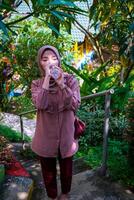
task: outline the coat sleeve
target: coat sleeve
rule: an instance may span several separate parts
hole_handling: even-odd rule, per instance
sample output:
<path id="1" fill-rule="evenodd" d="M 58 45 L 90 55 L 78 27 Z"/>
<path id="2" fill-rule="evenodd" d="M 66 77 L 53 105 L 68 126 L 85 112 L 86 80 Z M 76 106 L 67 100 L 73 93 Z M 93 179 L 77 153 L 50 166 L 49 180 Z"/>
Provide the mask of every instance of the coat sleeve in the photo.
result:
<path id="1" fill-rule="evenodd" d="M 32 101 L 36 108 L 39 109 L 47 109 L 48 107 L 48 90 L 45 89 L 40 86 L 39 81 L 40 80 L 33 80 L 31 84 L 31 89 Z"/>
<path id="2" fill-rule="evenodd" d="M 75 75 L 71 75 L 68 80 L 67 82 L 67 86 L 64 88 L 62 92 L 64 93 L 62 95 L 63 99 L 64 108 L 69 110 L 70 109 L 74 111 L 74 112 L 79 108 L 81 101 L 80 93 L 80 89 L 78 80 L 73 76 Z"/>

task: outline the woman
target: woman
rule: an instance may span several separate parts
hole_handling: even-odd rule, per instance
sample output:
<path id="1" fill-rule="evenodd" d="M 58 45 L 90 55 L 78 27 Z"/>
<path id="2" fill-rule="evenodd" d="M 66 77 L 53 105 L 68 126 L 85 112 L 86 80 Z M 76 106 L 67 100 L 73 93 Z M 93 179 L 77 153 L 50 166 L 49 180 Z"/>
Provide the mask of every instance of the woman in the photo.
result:
<path id="1" fill-rule="evenodd" d="M 39 68 L 41 72 L 42 77 L 37 80 L 33 80 L 31 86 L 32 100 L 34 104 L 37 109 L 37 117 L 35 134 L 32 140 L 31 148 L 39 157 L 41 165 L 42 173 L 48 197 L 51 199 L 68 200 L 68 194 L 71 188 L 72 174 L 72 161 L 73 155 L 77 152 L 78 148 L 78 140 L 74 140 L 74 122 L 75 118 L 74 113 L 78 108 L 81 102 L 80 95 L 80 90 L 78 80 L 71 74 L 66 73 L 62 71 L 60 56 L 56 48 L 52 46 L 47 45 L 39 48 L 37 60 Z M 62 193 L 60 194 L 59 198 L 57 197 L 56 166 L 56 160 L 57 156 L 59 161 L 60 171 L 61 189 Z M 53 71 L 55 65 L 57 66 L 59 77 L 55 79 L 52 72 Z"/>

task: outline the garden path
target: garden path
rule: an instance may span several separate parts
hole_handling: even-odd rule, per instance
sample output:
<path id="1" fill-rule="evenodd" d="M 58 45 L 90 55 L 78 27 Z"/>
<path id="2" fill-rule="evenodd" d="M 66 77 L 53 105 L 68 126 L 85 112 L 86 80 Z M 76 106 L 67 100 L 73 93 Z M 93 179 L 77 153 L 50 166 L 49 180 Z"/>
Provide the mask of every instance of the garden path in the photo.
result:
<path id="1" fill-rule="evenodd" d="M 79 165 L 82 163 L 81 160 L 75 160 L 73 166 L 73 173 L 72 186 L 71 191 L 69 195 L 69 200 L 134 200 L 134 194 L 130 191 L 125 188 L 124 188 L 118 183 L 112 182 L 109 177 L 99 177 L 96 171 L 85 168 L 85 166 Z M 21 157 L 19 153 L 22 146 L 17 144 L 14 144 L 14 150 L 16 153 L 16 155 L 28 172 L 30 173 L 31 177 L 34 181 L 34 185 L 33 189 L 32 198 L 29 200 L 47 200 L 46 191 L 43 182 L 41 170 L 39 161 L 35 160 L 26 160 L 22 157 Z M 60 176 L 58 162 L 57 163 L 57 171 L 58 189 L 59 195 L 61 190 L 60 187 Z"/>

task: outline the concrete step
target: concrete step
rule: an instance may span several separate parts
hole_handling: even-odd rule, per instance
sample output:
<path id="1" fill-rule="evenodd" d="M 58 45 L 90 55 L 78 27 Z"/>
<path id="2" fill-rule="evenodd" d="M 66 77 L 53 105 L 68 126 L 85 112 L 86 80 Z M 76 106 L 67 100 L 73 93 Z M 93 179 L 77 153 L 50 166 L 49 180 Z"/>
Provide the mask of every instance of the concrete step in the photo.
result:
<path id="1" fill-rule="evenodd" d="M 73 176 L 72 184 L 72 188 L 70 194 L 70 200 L 76 200 L 74 199 L 81 200 L 134 200 L 134 194 L 130 191 L 125 188 L 119 184 L 111 181 L 110 182 L 109 178 L 103 177 L 99 177 L 96 172 L 97 171 L 92 170 L 88 170 L 84 172 L 82 172 Z"/>
<path id="2" fill-rule="evenodd" d="M 19 175 L 21 176 L 13 176 L 6 174 L 6 170 L 5 169 L 4 179 L 1 184 L 0 187 L 0 200 L 29 200 L 31 197 L 33 189 L 34 182 L 31 177 L 26 177 Z M 15 156 L 20 163 L 25 167 L 21 162 L 15 155 Z M 12 143 L 10 146 L 10 147 L 12 151 L 13 146 Z M 1 169 L 0 172 L 2 171 Z"/>
<path id="3" fill-rule="evenodd" d="M 78 159 L 74 161 L 73 175 L 72 182 L 72 186 L 71 191 L 69 195 L 69 200 L 134 200 L 134 194 L 130 191 L 122 186 L 118 183 L 113 182 L 107 177 L 100 177 L 95 170 L 87 170 L 83 163 L 82 165 L 81 163 L 84 162 L 80 159 Z M 46 190 L 43 181 L 40 164 L 38 160 L 26 160 L 18 155 L 19 160 L 30 174 L 34 182 L 33 187 L 33 191 L 30 200 L 47 200 Z M 60 179 L 59 166 L 57 165 L 58 174 L 57 178 L 58 188 L 58 194 L 60 194 L 61 190 Z M 1 199 L 4 200 L 11 200 L 9 199 Z M 18 149 L 19 151 L 19 147 L 17 147 Z M 14 200 L 18 200 L 20 199 L 16 199 Z"/>
<path id="4" fill-rule="evenodd" d="M 134 194 L 129 191 L 121 186 L 120 184 L 110 181 L 108 178 L 104 177 L 99 177 L 95 171 L 93 170 L 87 170 L 87 171 L 79 173 L 80 174 L 73 175 L 71 192 L 69 194 L 69 200 L 134 200 Z M 32 196 L 31 200 L 48 200 L 49 198 L 47 197 L 45 189 L 43 185 L 42 184 L 42 191 L 40 186 L 40 189 L 41 193 L 38 192 L 40 191 L 36 188 L 37 189 L 33 196 Z M 61 188 L 60 181 L 58 178 L 58 194 L 62 193 L 61 192 Z"/>
<path id="5" fill-rule="evenodd" d="M 100 177 L 95 170 L 87 170 L 76 174 L 73 171 L 72 186 L 71 191 L 69 195 L 69 200 L 134 200 L 134 194 L 130 191 L 125 188 L 118 183 L 113 182 L 107 177 Z M 34 187 L 33 192 L 31 198 L 31 200 L 47 200 L 46 190 L 44 185 L 40 166 L 39 162 L 34 163 L 30 162 L 32 165 L 27 168 L 27 169 L 31 175 L 31 176 L 34 181 Z M 58 171 L 57 176 L 58 190 L 58 194 L 62 193 L 61 192 L 60 177 L 59 169 L 57 169 Z"/>

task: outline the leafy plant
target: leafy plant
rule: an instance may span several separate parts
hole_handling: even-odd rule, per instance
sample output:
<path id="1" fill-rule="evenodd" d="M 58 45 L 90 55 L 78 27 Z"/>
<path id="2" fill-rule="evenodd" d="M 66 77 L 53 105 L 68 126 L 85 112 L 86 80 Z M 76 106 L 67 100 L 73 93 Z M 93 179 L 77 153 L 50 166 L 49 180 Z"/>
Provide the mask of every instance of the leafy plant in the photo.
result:
<path id="1" fill-rule="evenodd" d="M 124 114 L 120 112 L 117 114 L 113 111 L 112 110 L 110 117 L 110 125 L 109 134 L 110 138 L 118 140 L 123 140 L 125 135 L 125 132 L 127 124 L 127 120 L 125 114 Z"/>
<path id="2" fill-rule="evenodd" d="M 93 100 L 89 102 L 91 103 L 83 102 L 81 105 L 78 111 L 77 110 L 77 114 L 81 120 L 82 119 L 86 124 L 86 129 L 84 135 L 84 136 L 79 139 L 80 145 L 81 150 L 86 151 L 90 146 L 94 146 L 102 144 L 103 139 L 104 123 L 104 108 L 94 100 L 93 102 Z M 125 116 L 123 113 L 119 113 L 117 116 L 111 109 L 109 125 L 109 137 L 112 139 L 118 139 L 122 141 L 125 135 L 125 131 L 127 123 L 127 121 Z"/>
<path id="3" fill-rule="evenodd" d="M 86 128 L 84 137 L 81 137 L 80 140 L 81 147 L 84 149 L 88 149 L 89 145 L 95 145 L 99 144 L 102 140 L 103 136 L 103 129 L 104 115 L 104 111 L 99 108 L 99 106 L 96 106 L 94 103 L 93 106 L 90 102 L 90 104 L 81 105 L 80 109 L 78 110 L 77 114 L 80 118 L 81 119 L 86 122 Z"/>
<path id="4" fill-rule="evenodd" d="M 27 96 L 30 96 L 30 89 L 31 81 L 40 77 L 40 74 L 39 69 L 36 62 L 37 52 L 40 47 L 46 44 L 53 45 L 58 48 L 62 56 L 62 60 L 68 60 L 68 57 L 66 53 L 69 52 L 72 45 L 73 44 L 72 37 L 63 30 L 61 30 L 62 34 L 63 35 L 56 38 L 57 37 L 51 35 L 51 30 L 46 27 L 45 27 L 43 22 L 38 19 L 34 19 L 34 20 L 21 23 L 21 28 L 16 32 L 18 32 L 18 36 L 12 36 L 10 41 L 3 46 L 4 49 L 0 56 L 1 65 L 0 70 L 1 74 L 0 91 L 1 92 L 0 99 L 1 107 L 2 111 L 6 111 L 6 112 L 11 109 L 9 105 L 10 99 L 9 101 L 8 95 L 11 90 L 15 89 L 16 85 L 16 83 L 13 79 L 12 75 L 16 73 L 18 73 L 20 77 L 19 82 L 18 80 L 17 84 L 21 84 L 23 87 L 27 86 Z M 9 76 L 7 76 L 7 71 L 9 67 L 9 66 L 6 65 L 10 65 L 10 70 L 13 73 Z M 13 83 L 8 86 L 8 82 L 9 82 Z M 10 86 L 13 85 L 12 89 Z"/>
<path id="5" fill-rule="evenodd" d="M 8 143 L 10 142 L 3 136 L 0 136 L 0 164 L 8 165 L 12 162 L 13 158 L 11 151 L 11 150 Z"/>
<path id="6" fill-rule="evenodd" d="M 37 154 L 35 154 L 30 148 L 26 148 L 28 149 L 22 150 L 20 152 L 20 156 L 21 154 L 24 158 L 31 159 L 37 159 Z"/>
<path id="7" fill-rule="evenodd" d="M 109 140 L 109 144 L 108 163 L 108 171 L 109 175 L 112 180 L 121 182 L 123 184 L 128 187 L 133 188 L 134 187 L 134 183 L 133 168 L 130 167 L 127 160 L 128 153 L 129 149 L 128 142 L 124 141 L 113 140 Z M 76 158 L 80 157 L 84 157 L 85 162 L 91 167 L 95 169 L 96 168 L 100 166 L 102 161 L 102 145 L 100 146 L 101 145 L 94 147 L 89 145 L 87 150 L 85 151 L 84 151 L 80 149 L 75 156 Z"/>
<path id="8" fill-rule="evenodd" d="M 66 55 L 63 53 L 69 51 L 72 46 L 72 40 L 71 36 L 64 32 L 63 30 L 62 35 L 57 38 L 56 37 L 51 35 L 51 31 L 46 27 L 43 24 L 43 22 L 37 19 L 38 20 L 32 20 L 31 22 L 27 21 L 23 24 L 22 28 L 18 30 L 18 38 L 17 36 L 15 40 L 16 46 L 15 53 L 17 61 L 17 64 L 16 69 L 20 75 L 21 77 L 21 83 L 28 86 L 28 89 L 30 89 L 31 81 L 38 78 L 40 75 L 36 60 L 37 54 L 38 49 L 42 46 L 47 44 L 55 46 L 58 49 L 62 56 L 62 60 L 66 60 Z M 39 28 L 42 27 L 44 28 Z"/>
<path id="9" fill-rule="evenodd" d="M 67 31 L 70 31 L 71 23 L 74 19 L 76 13 L 84 14 L 85 12 L 76 6 L 73 2 L 74 1 L 64 0 L 65 1 L 60 0 L 56 0 L 50 1 L 51 0 L 43 1 L 38 0 L 36 1 L 34 0 L 29 3 L 30 2 L 25 0 L 23 3 L 25 2 L 29 8 L 29 13 L 25 13 L 25 17 L 20 13 L 18 14 L 20 14 L 18 19 L 13 19 L 13 14 L 17 14 L 18 13 L 17 9 L 23 1 L 16 0 L 18 1 L 9 1 L 11 2 L 5 1 L 7 2 L 3 1 L 0 3 L 1 8 L 0 11 L 1 18 L 0 19 L 0 29 L 2 32 L 1 41 L 2 45 L 0 45 L 0 48 L 3 49 L 2 46 L 5 41 L 9 39 L 9 33 L 17 34 L 16 33 L 14 29 L 14 25 L 16 28 L 18 23 L 32 17 L 38 18 L 44 22 L 45 26 L 48 26 L 52 31 L 53 35 L 57 35 L 56 36 L 60 35 L 60 27 L 61 23 L 63 26 L 63 23 L 65 28 L 66 26 Z"/>
<path id="10" fill-rule="evenodd" d="M 4 125 L 1 125 L 0 123 L 0 135 L 3 136 L 11 142 L 21 142 L 22 140 L 22 138 L 21 133 L 15 131 L 8 127 Z M 31 141 L 31 139 L 27 136 L 25 136 L 25 141 Z"/>
<path id="11" fill-rule="evenodd" d="M 34 110 L 35 108 L 32 102 L 31 98 L 27 97 L 25 94 L 17 97 L 14 97 L 11 101 L 11 110 L 8 111 L 16 114 L 17 114 L 17 115 L 23 112 L 26 112 L 30 110 Z M 35 117 L 35 113 L 33 112 L 34 113 L 30 113 L 25 116 L 29 118 L 33 118 Z"/>
<path id="12" fill-rule="evenodd" d="M 129 151 L 128 160 L 129 164 L 133 169 L 134 165 L 134 98 L 129 98 L 128 101 L 128 103 L 126 107 L 126 115 L 128 123 L 126 130 L 127 138 L 126 138 L 129 144 Z"/>

